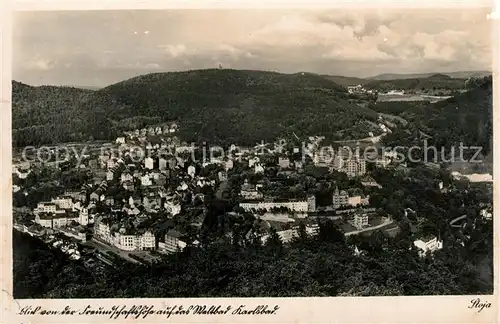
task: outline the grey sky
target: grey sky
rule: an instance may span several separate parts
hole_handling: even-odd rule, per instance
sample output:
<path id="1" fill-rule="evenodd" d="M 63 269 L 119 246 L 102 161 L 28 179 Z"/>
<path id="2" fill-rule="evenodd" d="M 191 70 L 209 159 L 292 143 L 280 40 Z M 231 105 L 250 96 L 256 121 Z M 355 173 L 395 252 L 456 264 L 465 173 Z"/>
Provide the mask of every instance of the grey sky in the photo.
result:
<path id="1" fill-rule="evenodd" d="M 18 12 L 14 18 L 13 79 L 30 84 L 53 84 L 103 86 L 137 75 L 151 72 L 214 68 L 221 64 L 226 68 L 272 70 L 287 73 L 302 71 L 349 76 L 371 76 L 382 73 L 445 72 L 464 70 L 491 70 L 490 25 L 486 18 L 490 9 L 426 9 L 370 10 L 338 9 L 325 11 L 295 10 L 200 10 L 104 11 Z"/>

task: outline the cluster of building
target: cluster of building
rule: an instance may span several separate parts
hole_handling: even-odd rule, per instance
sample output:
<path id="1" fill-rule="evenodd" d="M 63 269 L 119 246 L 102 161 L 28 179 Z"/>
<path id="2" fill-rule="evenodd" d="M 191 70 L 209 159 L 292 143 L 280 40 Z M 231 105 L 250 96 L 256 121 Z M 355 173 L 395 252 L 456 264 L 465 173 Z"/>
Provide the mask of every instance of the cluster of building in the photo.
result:
<path id="1" fill-rule="evenodd" d="M 115 141 L 122 154 L 116 157 L 112 152 L 99 155 L 94 163 L 103 176 L 84 186 L 78 191 L 68 192 L 63 196 L 39 203 L 33 211 L 37 226 L 82 241 L 87 240 L 87 225 L 93 225 L 93 239 L 125 251 L 143 251 L 154 250 L 164 253 L 176 252 L 189 245 L 181 229 L 169 226 L 166 232 L 158 231 L 153 220 L 158 213 L 165 213 L 167 219 L 175 218 L 188 208 L 186 198 L 204 200 L 203 188 L 210 187 L 214 189 L 227 179 L 236 162 L 244 162 L 250 171 L 256 174 L 264 174 L 268 165 L 260 155 L 272 153 L 276 159 L 273 168 L 278 167 L 278 175 L 302 172 L 304 160 L 290 158 L 300 151 L 285 152 L 286 143 L 282 142 L 258 145 L 253 148 L 230 147 L 231 154 L 223 157 L 211 157 L 199 162 L 192 160 L 193 148 L 179 141 L 174 135 L 178 126 L 173 123 L 164 127 L 153 127 L 126 132 L 124 137 L 118 137 Z M 258 219 L 271 224 L 287 224 L 288 228 L 277 231 L 283 242 L 288 242 L 298 235 L 298 228 L 292 224 L 295 220 L 307 218 L 309 214 L 318 212 L 315 195 L 304 196 L 300 199 L 283 199 L 264 195 L 262 181 L 253 184 L 246 180 L 241 187 L 239 208 L 256 215 Z M 327 151 L 318 149 L 322 137 L 311 137 L 308 146 L 308 153 L 315 165 L 345 173 L 350 177 L 361 177 L 361 184 L 368 188 L 381 188 L 378 183 L 366 176 L 366 161 L 358 155 L 331 154 Z M 327 208 L 359 230 L 366 229 L 375 209 L 365 208 L 369 203 L 369 198 L 358 194 L 350 195 L 347 190 L 340 190 L 337 186 L 332 194 L 332 204 Z M 413 243 L 420 250 L 422 255 L 442 248 L 442 240 L 424 238 Z M 135 163 L 133 158 L 137 143 L 148 150 L 148 156 Z M 206 177 L 200 176 L 200 168 L 216 164 L 216 173 Z M 29 166 L 16 165 L 14 172 L 21 178 L 29 175 Z M 391 162 L 394 156 L 385 154 L 376 163 L 385 167 Z M 311 224 L 305 228 L 308 234 L 316 234 L 317 226 Z M 202 218 L 193 221 L 192 225 L 201 226 Z M 361 86 L 348 90 L 366 92 Z M 262 241 L 268 240 L 269 234 L 263 231 Z M 166 148 L 175 150 L 169 154 L 162 154 Z M 488 218 L 492 215 L 488 209 L 482 217 Z"/>
<path id="2" fill-rule="evenodd" d="M 93 183 L 87 183 L 78 191 L 69 191 L 63 196 L 39 203 L 33 211 L 37 225 L 82 241 L 87 240 L 87 225 L 93 225 L 93 238 L 121 250 L 130 251 L 157 250 L 161 252 L 172 252 L 184 248 L 186 244 L 181 230 L 171 229 L 164 235 L 158 235 L 151 223 L 152 216 L 160 212 L 166 212 L 169 219 L 182 213 L 184 199 L 188 196 L 203 200 L 205 196 L 199 192 L 206 186 L 215 187 L 220 183 L 227 180 L 227 173 L 233 168 L 236 161 L 246 163 L 255 174 L 264 173 L 266 168 L 260 157 L 264 152 L 274 154 L 277 158 L 276 165 L 283 174 L 302 170 L 303 161 L 293 161 L 285 151 L 286 142 L 281 141 L 274 143 L 258 145 L 253 148 L 230 147 L 231 155 L 221 158 L 211 157 L 201 162 L 191 161 L 193 148 L 181 142 L 173 135 L 177 130 L 177 125 L 173 124 L 165 127 L 154 127 L 126 132 L 124 137 L 117 138 L 115 142 L 120 150 L 120 155 L 103 152 L 89 163 L 102 178 L 94 178 Z M 239 204 L 246 211 L 259 211 L 261 220 L 282 221 L 293 213 L 293 218 L 306 218 L 309 213 L 316 211 L 316 198 L 312 195 L 304 199 L 286 201 L 266 198 L 261 192 L 262 184 L 253 185 L 246 181 L 241 188 L 240 194 L 244 201 Z M 336 190 L 333 197 L 333 208 L 365 205 L 368 200 L 359 196 L 351 197 L 344 191 L 340 192 Z M 353 162 L 342 160 L 338 168 L 351 175 L 361 175 L 365 173 L 365 162 L 356 158 Z M 199 169 L 211 164 L 217 165 L 217 177 L 201 177 Z M 139 145 L 148 149 L 148 156 L 138 162 L 134 162 L 134 149 Z M 357 227 L 366 226 L 367 222 L 365 217 L 356 216 L 352 220 Z M 30 168 L 22 165 L 17 165 L 15 172 Z M 175 154 L 162 154 L 166 148 L 173 149 Z M 195 225 L 199 226 L 203 219 L 197 219 Z M 151 137 L 159 139 L 156 143 Z M 298 153 L 297 149 L 289 153 Z"/>
<path id="3" fill-rule="evenodd" d="M 332 196 L 332 208 L 337 209 L 343 207 L 350 207 L 365 206 L 369 204 L 369 197 L 363 197 L 360 195 L 350 196 L 346 190 L 339 191 L 337 186 Z"/>
<path id="4" fill-rule="evenodd" d="M 365 89 L 362 85 L 356 85 L 354 86 L 348 86 L 347 89 L 349 94 L 376 94 L 376 91 L 374 90 Z"/>
<path id="5" fill-rule="evenodd" d="M 321 149 L 323 150 L 317 150 L 313 155 L 313 161 L 316 166 L 323 167 L 327 167 L 332 170 L 345 173 L 350 177 L 363 176 L 366 172 L 366 160 L 358 155 L 349 156 L 349 155 L 336 154 L 328 150 Z"/>
<path id="6" fill-rule="evenodd" d="M 155 237 L 151 231 L 146 229 L 138 229 L 133 226 L 127 226 L 126 224 L 118 222 L 113 222 L 113 218 L 98 217 L 94 226 L 94 238 L 98 239 L 119 249 L 127 251 L 150 250 L 156 249 L 156 241 Z"/>
<path id="7" fill-rule="evenodd" d="M 67 231 L 73 236 L 75 236 L 82 240 L 85 240 L 84 228 L 78 226 L 80 225 L 84 226 L 89 224 L 89 215 L 92 216 L 89 212 L 88 208 L 83 206 L 80 201 L 74 201 L 72 197 L 66 196 L 54 198 L 49 202 L 40 202 L 33 211 L 35 218 L 35 222 L 45 228 L 56 229 L 59 231 Z M 91 217 L 90 223 L 93 221 Z"/>
<path id="8" fill-rule="evenodd" d="M 276 232 L 280 238 L 280 239 L 283 243 L 287 243 L 291 241 L 295 238 L 299 238 L 299 230 L 298 226 L 295 226 L 290 229 L 283 230 L 279 231 Z M 307 235 L 316 235 L 318 231 L 318 225 L 309 225 L 311 226 L 306 226 L 305 229 Z M 270 236 L 266 234 L 261 237 L 262 243 L 266 243 Z"/>
<path id="9" fill-rule="evenodd" d="M 277 202 L 269 201 L 247 202 L 243 202 L 238 205 L 246 211 L 270 210 L 285 208 L 293 212 L 300 212 L 304 213 L 310 211 L 315 211 L 315 200 L 314 196 L 309 196 L 307 201 L 289 201 Z"/>
<path id="10" fill-rule="evenodd" d="M 167 125 L 138 129 L 133 130 L 131 131 L 125 132 L 125 135 L 130 138 L 138 138 L 142 136 L 153 135 L 171 135 L 176 133 L 178 129 L 178 125 L 174 122 Z M 118 137 L 115 142 L 118 144 L 125 144 L 127 138 L 123 137 Z"/>

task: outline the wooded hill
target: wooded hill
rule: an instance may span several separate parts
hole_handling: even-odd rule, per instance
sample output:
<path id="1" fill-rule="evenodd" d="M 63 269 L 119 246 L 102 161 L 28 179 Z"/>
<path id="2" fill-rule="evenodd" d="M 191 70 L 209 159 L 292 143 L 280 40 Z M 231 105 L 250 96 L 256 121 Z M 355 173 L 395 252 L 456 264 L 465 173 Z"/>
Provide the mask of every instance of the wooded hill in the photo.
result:
<path id="1" fill-rule="evenodd" d="M 271 140 L 294 133 L 300 137 L 319 135 L 337 139 L 340 130 L 350 130 L 340 139 L 352 139 L 365 136 L 369 130 L 366 121 L 374 121 L 378 117 L 375 111 L 349 102 L 349 96 L 345 88 L 323 76 L 306 73 L 288 74 L 260 71 L 211 69 L 180 72 L 148 74 L 120 82 L 96 91 L 66 87 L 41 86 L 34 87 L 13 81 L 13 143 L 15 147 L 92 140 L 112 140 L 124 131 L 175 120 L 180 126 L 179 137 L 188 142 L 204 142 L 222 144 L 254 145 L 258 142 Z M 491 108 L 491 77 L 483 84 L 479 84 L 467 92 L 433 105 L 427 112 L 427 105 L 423 105 L 418 113 L 423 116 L 422 121 L 438 134 L 459 133 L 459 137 L 469 139 L 472 145 L 484 142 L 491 126 L 482 132 L 483 125 L 491 125 Z M 380 90 L 434 88 L 463 89 L 465 81 L 438 74 L 424 79 L 411 79 L 370 82 L 364 86 Z"/>
<path id="2" fill-rule="evenodd" d="M 181 72 L 148 74 L 117 83 L 97 91 L 63 87 L 33 87 L 13 81 L 13 137 L 15 146 L 21 146 L 94 139 L 112 139 L 123 131 L 167 121 L 177 121 L 180 126 L 180 136 L 183 140 L 199 142 L 203 141 L 221 144 L 235 143 L 252 145 L 263 140 L 273 140 L 277 137 L 294 133 L 301 137 L 312 134 L 329 136 L 336 131 L 357 125 L 365 120 L 375 120 L 377 116 L 373 111 L 348 102 L 348 95 L 345 88 L 320 76 L 306 73 L 282 74 L 272 72 L 212 69 Z M 365 126 L 360 125 L 360 131 L 365 132 Z"/>

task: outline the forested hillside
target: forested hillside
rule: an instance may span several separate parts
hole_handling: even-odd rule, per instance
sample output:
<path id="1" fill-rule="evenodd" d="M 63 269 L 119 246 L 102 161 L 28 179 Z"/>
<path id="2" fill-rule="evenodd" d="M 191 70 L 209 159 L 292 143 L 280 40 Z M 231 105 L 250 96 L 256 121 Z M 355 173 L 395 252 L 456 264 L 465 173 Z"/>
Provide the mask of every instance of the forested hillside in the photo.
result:
<path id="1" fill-rule="evenodd" d="M 388 80 L 405 79 L 426 78 L 430 76 L 434 75 L 434 73 L 420 73 L 404 74 L 387 73 L 381 74 L 377 76 L 366 78 L 372 80 Z M 451 72 L 442 73 L 440 74 L 448 76 L 454 78 L 466 79 L 471 78 L 480 78 L 491 75 L 491 71 L 457 71 L 455 72 Z"/>
<path id="2" fill-rule="evenodd" d="M 493 131 L 492 126 L 492 111 L 493 106 L 492 95 L 492 76 L 480 79 L 476 82 L 477 87 L 448 99 L 434 103 L 422 102 L 378 102 L 369 107 L 377 112 L 397 115 L 410 122 L 409 128 L 420 129 L 432 137 L 428 141 L 437 147 L 443 147 L 448 149 L 453 146 L 457 147 L 461 141 L 464 146 L 482 146 L 482 155 L 487 156 L 491 151 Z M 400 128 L 384 140 L 390 141 L 402 135 L 405 129 Z"/>
<path id="3" fill-rule="evenodd" d="M 368 79 L 352 77 L 348 77 L 336 75 L 321 75 L 325 78 L 345 87 L 349 86 L 362 85 L 372 82 L 372 80 Z"/>
<path id="4" fill-rule="evenodd" d="M 377 80 L 366 83 L 365 87 L 369 89 L 374 89 L 383 92 L 393 90 L 422 91 L 439 90 L 437 89 L 446 90 L 461 90 L 465 88 L 465 83 L 466 79 L 452 78 L 446 75 L 440 74 L 435 74 L 428 77 L 390 80 Z"/>
<path id="5" fill-rule="evenodd" d="M 180 125 L 180 137 L 187 141 L 204 141 L 225 144 L 231 143 L 254 144 L 262 140 L 269 140 L 294 132 L 299 136 L 313 134 L 331 136 L 335 131 L 356 125 L 364 120 L 375 120 L 376 115 L 373 111 L 348 103 L 346 89 L 318 75 L 303 73 L 289 75 L 263 71 L 213 70 L 150 74 L 130 79 L 97 91 L 60 87 L 33 87 L 13 82 L 13 138 L 16 146 L 94 139 L 111 139 L 122 131 L 166 121 L 177 121 Z"/>
<path id="6" fill-rule="evenodd" d="M 89 136 L 87 129 L 89 122 L 89 115 L 87 111 L 83 111 L 80 107 L 94 96 L 94 92 L 90 90 L 67 87 L 44 86 L 34 87 L 21 83 L 13 81 L 12 86 L 12 116 L 13 142 L 14 146 L 38 145 L 45 143 L 54 143 L 65 141 L 87 140 Z"/>
<path id="7" fill-rule="evenodd" d="M 359 237 L 345 241 L 342 233 L 327 223 L 322 223 L 318 237 L 301 236 L 289 246 L 284 245 L 275 236 L 262 246 L 259 242 L 232 243 L 227 238 L 202 248 L 186 249 L 182 253 L 168 256 L 161 262 L 148 267 L 124 262 L 116 269 L 108 268 L 97 275 L 78 262 L 71 262 L 59 251 L 51 250 L 25 234 L 14 232 L 14 298 L 123 298 L 146 297 L 150 298 L 209 297 L 290 297 L 335 296 L 376 296 L 492 294 L 491 268 L 487 267 L 487 276 L 480 275 L 477 264 L 488 257 L 491 265 L 491 256 L 484 252 L 492 248 L 491 233 L 486 233 L 469 244 L 474 247 L 469 254 L 458 247 L 449 247 L 432 258 L 420 259 L 414 247 L 410 252 L 412 243 L 406 231 L 392 240 L 378 232 L 369 237 Z M 353 256 L 354 243 L 364 251 L 360 256 Z"/>

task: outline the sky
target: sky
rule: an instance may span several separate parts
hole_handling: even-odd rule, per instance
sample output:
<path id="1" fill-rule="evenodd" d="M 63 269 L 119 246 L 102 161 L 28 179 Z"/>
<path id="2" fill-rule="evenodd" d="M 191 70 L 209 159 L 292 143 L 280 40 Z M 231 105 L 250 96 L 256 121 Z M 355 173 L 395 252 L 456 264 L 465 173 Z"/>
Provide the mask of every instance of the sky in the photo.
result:
<path id="1" fill-rule="evenodd" d="M 13 35 L 13 79 L 32 85 L 45 84 L 102 87 L 135 76 L 153 72 L 176 71 L 211 68 L 254 69 L 275 71 L 284 73 L 307 72 L 336 75 L 368 77 L 384 73 L 444 72 L 478 70 L 491 70 L 490 23 L 486 18 L 490 10 L 485 8 L 449 9 L 381 9 L 361 10 L 352 8 L 325 10 L 287 10 L 279 9 L 245 10 L 223 9 L 173 10 L 57 11 L 19 12 L 14 16 Z"/>

